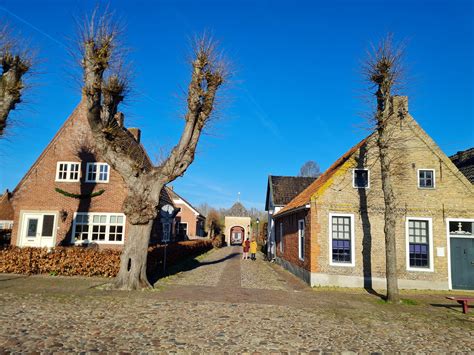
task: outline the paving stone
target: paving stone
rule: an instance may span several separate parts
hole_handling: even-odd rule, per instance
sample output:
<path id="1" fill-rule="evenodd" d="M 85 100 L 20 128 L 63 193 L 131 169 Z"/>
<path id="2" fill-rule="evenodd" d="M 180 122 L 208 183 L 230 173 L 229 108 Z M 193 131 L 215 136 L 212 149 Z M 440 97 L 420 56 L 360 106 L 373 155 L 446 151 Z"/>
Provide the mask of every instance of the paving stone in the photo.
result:
<path id="1" fill-rule="evenodd" d="M 318 354 L 341 352 L 348 354 L 360 352 L 472 352 L 474 348 L 474 321 L 471 315 L 463 315 L 458 307 L 453 309 L 432 307 L 431 303 L 444 302 L 441 295 L 416 294 L 417 306 L 381 304 L 376 297 L 357 290 L 315 290 L 305 287 L 285 271 L 260 259 L 254 262 L 240 259 L 239 247 L 216 250 L 205 256 L 197 268 L 158 282 L 163 287 L 157 292 L 130 292 L 101 290 L 93 287 L 107 281 L 99 279 L 56 278 L 40 276 L 7 280 L 0 274 L 0 352 L 50 352 L 191 353 L 208 353 L 295 354 L 299 353 Z"/>

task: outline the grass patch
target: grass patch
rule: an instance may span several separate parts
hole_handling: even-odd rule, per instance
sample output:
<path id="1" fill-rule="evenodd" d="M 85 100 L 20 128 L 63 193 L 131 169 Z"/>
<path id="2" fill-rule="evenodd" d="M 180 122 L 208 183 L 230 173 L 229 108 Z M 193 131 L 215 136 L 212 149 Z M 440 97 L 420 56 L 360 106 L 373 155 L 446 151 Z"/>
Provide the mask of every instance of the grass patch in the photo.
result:
<path id="1" fill-rule="evenodd" d="M 414 300 L 410 299 L 401 299 L 400 302 L 400 304 L 404 305 L 408 305 L 413 306 L 420 304 Z M 388 301 L 384 299 L 379 299 L 375 302 L 378 304 L 382 304 L 385 305 L 389 304 L 393 304 L 393 303 Z"/>
<path id="2" fill-rule="evenodd" d="M 401 304 L 408 305 L 418 305 L 418 302 L 414 301 L 416 300 L 408 299 L 401 299 Z"/>

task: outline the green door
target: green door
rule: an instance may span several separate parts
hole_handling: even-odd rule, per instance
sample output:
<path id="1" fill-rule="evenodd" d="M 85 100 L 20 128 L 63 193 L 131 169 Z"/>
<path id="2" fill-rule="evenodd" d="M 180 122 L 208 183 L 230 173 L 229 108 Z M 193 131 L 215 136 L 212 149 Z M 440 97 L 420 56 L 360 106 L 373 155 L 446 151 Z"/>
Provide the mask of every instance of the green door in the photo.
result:
<path id="1" fill-rule="evenodd" d="M 474 238 L 450 238 L 451 260 L 451 272 L 452 288 L 457 289 L 474 290 Z"/>

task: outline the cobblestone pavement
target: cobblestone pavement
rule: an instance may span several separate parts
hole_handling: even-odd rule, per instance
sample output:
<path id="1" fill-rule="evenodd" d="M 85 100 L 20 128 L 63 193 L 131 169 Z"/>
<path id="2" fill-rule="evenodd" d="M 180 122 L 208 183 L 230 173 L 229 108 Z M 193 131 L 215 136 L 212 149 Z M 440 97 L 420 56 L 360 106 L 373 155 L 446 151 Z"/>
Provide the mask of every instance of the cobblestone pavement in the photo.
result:
<path id="1" fill-rule="evenodd" d="M 295 353 L 352 351 L 377 352 L 383 351 L 426 352 L 453 351 L 472 352 L 474 348 L 474 312 L 464 316 L 458 307 L 435 307 L 431 304 L 445 304 L 444 293 L 423 294 L 414 292 L 403 296 L 416 301 L 417 305 L 383 305 L 377 297 L 358 290 L 322 289 L 312 290 L 278 266 L 258 261 L 240 260 L 239 248 L 226 248 L 211 253 L 197 262 L 193 269 L 159 282 L 156 291 L 132 292 L 108 291 L 95 288 L 108 280 L 41 276 L 21 277 L 13 275 L 0 275 L 0 352 L 61 352 L 96 351 L 204 353 L 279 352 Z"/>

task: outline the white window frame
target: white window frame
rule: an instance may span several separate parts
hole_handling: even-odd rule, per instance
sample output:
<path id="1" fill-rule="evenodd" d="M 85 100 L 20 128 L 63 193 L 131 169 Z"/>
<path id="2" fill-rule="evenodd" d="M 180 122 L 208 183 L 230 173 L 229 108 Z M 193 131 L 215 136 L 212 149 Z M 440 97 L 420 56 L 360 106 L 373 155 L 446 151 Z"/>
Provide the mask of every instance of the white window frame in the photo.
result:
<path id="1" fill-rule="evenodd" d="M 354 224 L 355 218 L 354 214 L 336 213 L 329 213 L 329 233 L 328 237 L 329 245 L 329 265 L 333 266 L 350 267 L 355 267 L 355 253 L 356 241 L 355 226 Z M 351 263 L 334 262 L 332 258 L 333 249 L 332 246 L 332 217 L 350 217 L 351 239 Z"/>
<path id="2" fill-rule="evenodd" d="M 186 235 L 190 235 L 188 233 L 188 226 L 189 228 L 188 222 L 177 222 L 178 224 L 178 231 L 179 233 L 180 229 L 179 225 L 181 224 L 185 224 L 186 226 Z"/>
<path id="3" fill-rule="evenodd" d="M 435 169 L 427 168 L 419 168 L 421 169 L 417 169 L 417 174 L 418 188 L 421 189 L 432 190 L 436 188 L 436 174 Z M 420 184 L 420 171 L 432 171 L 433 175 L 433 186 L 431 187 L 422 187 Z"/>
<path id="4" fill-rule="evenodd" d="M 447 252 L 448 274 L 448 286 L 451 291 L 453 289 L 452 285 L 451 266 L 451 265 L 450 242 L 451 238 L 474 238 L 474 236 L 472 236 L 454 235 L 450 233 L 449 224 L 451 222 L 470 222 L 474 223 L 474 219 L 470 218 L 447 218 L 446 220 L 447 248 Z"/>
<path id="5" fill-rule="evenodd" d="M 90 183 L 108 183 L 110 178 L 110 173 L 111 173 L 109 164 L 105 163 L 97 162 L 88 162 L 86 166 L 85 182 Z M 100 167 L 106 165 L 107 167 L 107 179 L 105 180 L 98 180 L 98 179 L 100 175 Z M 96 179 L 94 180 L 89 180 L 89 167 L 91 166 L 96 166 Z"/>
<path id="6" fill-rule="evenodd" d="M 279 222 L 279 229 L 280 241 L 279 245 L 280 253 L 284 253 L 284 249 L 283 240 L 284 239 L 283 234 L 283 222 Z"/>
<path id="7" fill-rule="evenodd" d="M 63 161 L 58 161 L 57 163 L 55 179 L 56 182 L 76 182 L 80 181 L 81 175 L 81 162 Z M 78 165 L 78 175 L 77 179 L 70 179 L 71 169 L 71 165 L 73 164 Z M 65 179 L 60 179 L 59 176 L 60 171 L 59 170 L 60 164 L 62 164 L 67 166 L 66 173 L 67 178 Z"/>
<path id="8" fill-rule="evenodd" d="M 124 244 L 125 237 L 126 219 L 125 214 L 121 213 L 104 213 L 98 212 L 94 213 L 84 212 L 75 212 L 73 218 L 73 225 L 71 237 L 71 243 L 78 245 L 84 244 L 83 240 L 75 241 L 76 223 L 76 217 L 79 215 L 89 215 L 89 222 L 88 224 L 89 228 L 88 233 L 89 239 L 87 239 L 88 243 L 105 244 L 115 244 L 120 245 Z M 98 240 L 91 240 L 93 222 L 91 222 L 95 215 L 107 216 L 106 228 L 106 232 L 105 232 L 107 240 L 102 241 Z M 122 235 L 123 234 L 121 241 L 108 241 L 109 236 L 110 226 L 111 226 L 110 221 L 110 216 L 123 216 L 123 221 L 122 225 L 123 229 Z M 113 224 L 116 225 L 121 225 L 119 224 Z"/>
<path id="9" fill-rule="evenodd" d="M 299 260 L 304 261 L 304 255 L 305 247 L 304 249 L 305 237 L 305 221 L 304 219 L 300 219 L 299 221 L 298 219 L 298 254 Z"/>
<path id="10" fill-rule="evenodd" d="M 413 217 L 407 216 L 405 222 L 405 228 L 406 250 L 405 249 L 406 257 L 406 271 L 425 272 L 434 272 L 434 255 L 433 236 L 432 217 Z M 410 244 L 409 239 L 409 220 L 416 221 L 428 221 L 428 229 L 429 237 L 428 235 L 429 247 L 429 268 L 412 267 L 410 266 L 409 245 Z"/>
<path id="11" fill-rule="evenodd" d="M 353 169 L 352 170 L 352 184 L 353 188 L 360 189 L 369 189 L 370 187 L 370 170 L 365 168 L 355 168 Z M 357 171 L 367 171 L 367 177 L 368 183 L 366 187 L 360 187 L 355 185 L 355 172 Z"/>

